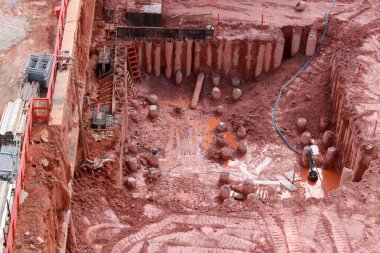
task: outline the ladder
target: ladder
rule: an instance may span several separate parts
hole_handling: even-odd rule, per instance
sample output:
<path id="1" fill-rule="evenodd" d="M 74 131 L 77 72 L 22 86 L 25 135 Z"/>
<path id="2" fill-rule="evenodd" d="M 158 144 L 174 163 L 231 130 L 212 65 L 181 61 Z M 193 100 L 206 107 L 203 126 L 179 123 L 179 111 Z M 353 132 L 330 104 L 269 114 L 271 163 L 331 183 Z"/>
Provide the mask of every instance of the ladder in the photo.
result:
<path id="1" fill-rule="evenodd" d="M 136 51 L 135 45 L 134 43 L 130 45 L 127 45 L 127 53 L 129 68 L 131 76 L 133 79 L 134 80 L 140 79 L 141 77 L 141 72 L 139 66 L 138 59 Z"/>

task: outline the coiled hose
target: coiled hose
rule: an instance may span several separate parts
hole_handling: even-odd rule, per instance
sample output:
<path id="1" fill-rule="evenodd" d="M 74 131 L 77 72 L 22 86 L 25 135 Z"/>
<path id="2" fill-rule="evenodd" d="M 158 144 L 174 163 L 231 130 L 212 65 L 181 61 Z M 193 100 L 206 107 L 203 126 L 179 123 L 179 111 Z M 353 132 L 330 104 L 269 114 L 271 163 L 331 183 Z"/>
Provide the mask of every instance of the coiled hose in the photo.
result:
<path id="1" fill-rule="evenodd" d="M 326 15 L 326 19 L 323 33 L 320 44 L 318 46 L 315 52 L 314 53 L 304 65 L 298 70 L 296 74 L 281 87 L 280 92 L 278 96 L 274 106 L 272 110 L 272 115 L 271 115 L 274 128 L 288 147 L 296 153 L 300 155 L 302 154 L 302 153 L 289 143 L 278 127 L 276 121 L 275 117 L 275 113 L 280 101 L 282 95 L 285 89 L 293 82 L 295 78 L 299 76 L 311 62 L 319 52 L 323 44 L 327 31 L 329 19 L 329 17 L 335 5 L 336 1 L 337 0 L 334 0 L 332 3 L 328 12 Z"/>

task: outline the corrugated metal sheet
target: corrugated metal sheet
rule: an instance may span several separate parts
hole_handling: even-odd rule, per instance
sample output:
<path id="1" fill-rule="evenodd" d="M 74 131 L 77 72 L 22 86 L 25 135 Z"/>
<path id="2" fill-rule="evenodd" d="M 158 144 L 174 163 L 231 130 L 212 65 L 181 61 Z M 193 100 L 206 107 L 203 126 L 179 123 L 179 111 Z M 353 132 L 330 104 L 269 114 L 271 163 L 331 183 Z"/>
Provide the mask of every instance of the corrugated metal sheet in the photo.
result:
<path id="1" fill-rule="evenodd" d="M 25 103 L 20 97 L 14 101 L 8 102 L 3 113 L 0 123 L 0 138 L 7 143 L 10 142 L 18 141 L 22 138 L 14 138 L 18 136 L 23 136 L 26 122 L 26 112 L 24 112 L 24 107 Z"/>

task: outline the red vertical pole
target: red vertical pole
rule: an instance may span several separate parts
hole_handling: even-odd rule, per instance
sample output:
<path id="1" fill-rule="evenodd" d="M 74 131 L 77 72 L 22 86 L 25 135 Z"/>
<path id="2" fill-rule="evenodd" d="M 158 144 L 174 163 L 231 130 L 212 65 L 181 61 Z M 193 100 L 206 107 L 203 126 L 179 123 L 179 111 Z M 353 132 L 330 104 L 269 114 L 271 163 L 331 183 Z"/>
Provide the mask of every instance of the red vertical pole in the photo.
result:
<path id="1" fill-rule="evenodd" d="M 219 34 L 219 25 L 220 17 L 218 12 L 217 25 L 217 37 Z"/>
<path id="2" fill-rule="evenodd" d="M 360 71 L 361 73 L 362 64 L 360 63 L 358 67 L 358 73 L 357 71 L 356 81 L 355 79 L 356 83 L 359 79 Z"/>
<path id="3" fill-rule="evenodd" d="M 378 121 L 376 121 L 374 131 L 373 133 L 375 134 L 376 133 L 377 125 Z"/>
<path id="4" fill-rule="evenodd" d="M 261 22 L 261 34 L 263 31 L 263 15 L 262 13 Z"/>

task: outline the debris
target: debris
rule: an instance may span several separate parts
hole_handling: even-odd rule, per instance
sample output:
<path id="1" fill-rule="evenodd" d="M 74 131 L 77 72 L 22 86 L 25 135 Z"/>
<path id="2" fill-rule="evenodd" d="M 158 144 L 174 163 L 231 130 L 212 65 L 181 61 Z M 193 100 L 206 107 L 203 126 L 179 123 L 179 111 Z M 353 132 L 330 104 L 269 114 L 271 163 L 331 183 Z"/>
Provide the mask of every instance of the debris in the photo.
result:
<path id="1" fill-rule="evenodd" d="M 44 240 L 40 237 L 39 236 L 36 238 L 39 244 L 45 243 L 44 242 Z"/>
<path id="2" fill-rule="evenodd" d="M 30 232 L 28 231 L 24 233 L 25 236 L 29 236 L 30 234 Z"/>
<path id="3" fill-rule="evenodd" d="M 47 159 L 43 159 L 41 160 L 40 161 L 40 165 L 42 165 L 44 167 L 48 167 L 49 165 L 49 161 Z"/>
<path id="4" fill-rule="evenodd" d="M 281 175 L 276 175 L 276 179 L 284 186 L 290 191 L 294 191 L 297 190 L 297 187 L 295 186 L 283 176 Z"/>

